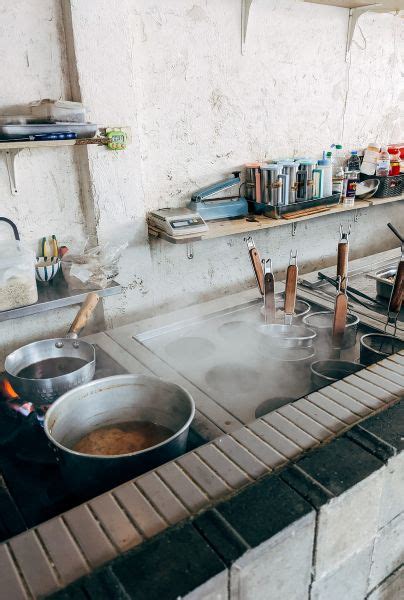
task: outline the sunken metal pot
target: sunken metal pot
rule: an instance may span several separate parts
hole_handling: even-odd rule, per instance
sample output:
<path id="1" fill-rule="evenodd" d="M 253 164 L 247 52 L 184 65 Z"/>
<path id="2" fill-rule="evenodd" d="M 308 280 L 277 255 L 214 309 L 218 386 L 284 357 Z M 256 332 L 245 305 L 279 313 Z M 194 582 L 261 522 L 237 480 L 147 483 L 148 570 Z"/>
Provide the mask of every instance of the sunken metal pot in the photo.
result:
<path id="1" fill-rule="evenodd" d="M 311 307 L 309 303 L 300 299 L 296 299 L 295 306 L 295 312 L 293 318 L 294 323 L 301 321 L 303 317 L 307 315 L 310 311 Z M 279 310 L 283 311 L 284 307 L 284 295 L 280 298 L 276 298 L 275 304 L 277 312 Z M 263 306 L 260 309 L 260 313 L 264 318 L 265 314 L 265 310 Z"/>
<path id="2" fill-rule="evenodd" d="M 334 313 L 331 311 L 319 311 L 321 312 L 310 313 L 303 318 L 303 323 L 307 326 L 316 331 L 319 343 L 323 342 L 332 347 L 332 337 Z M 342 347 L 342 349 L 352 348 L 355 345 L 359 321 L 359 318 L 353 314 L 348 314 L 347 318 Z"/>
<path id="3" fill-rule="evenodd" d="M 365 365 L 370 365 L 383 359 L 401 350 L 404 350 L 404 341 L 397 338 L 391 335 L 379 333 L 371 333 L 362 336 L 360 340 L 360 361 Z"/>
<path id="4" fill-rule="evenodd" d="M 66 483 L 72 492 L 80 496 L 102 492 L 177 457 L 186 451 L 189 428 L 195 413 L 195 404 L 190 394 L 181 386 L 155 377 L 131 374 L 112 376 L 90 382 L 66 393 L 57 400 L 47 411 L 44 424 L 44 430 L 55 450 Z M 76 443 L 87 434 L 101 427 L 132 421 L 148 421 L 166 427 L 173 431 L 173 435 L 163 442 L 141 451 L 125 454 L 104 456 L 85 454 L 72 450 Z"/>
<path id="5" fill-rule="evenodd" d="M 328 385 L 351 375 L 364 368 L 364 365 L 348 361 L 338 360 L 320 360 L 312 363 L 310 367 L 311 371 L 311 378 L 314 385 L 318 388 Z"/>

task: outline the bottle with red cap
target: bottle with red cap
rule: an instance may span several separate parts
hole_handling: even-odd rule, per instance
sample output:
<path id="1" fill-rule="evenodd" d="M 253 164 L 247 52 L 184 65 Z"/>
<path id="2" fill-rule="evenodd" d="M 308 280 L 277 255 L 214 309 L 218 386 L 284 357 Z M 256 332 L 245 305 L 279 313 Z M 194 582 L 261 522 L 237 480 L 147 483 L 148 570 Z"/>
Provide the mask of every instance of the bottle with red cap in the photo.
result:
<path id="1" fill-rule="evenodd" d="M 390 146 L 389 148 L 388 146 L 388 152 L 390 156 L 390 166 L 389 175 L 391 176 L 395 176 L 400 175 L 400 150 L 399 148 L 394 146 Z"/>

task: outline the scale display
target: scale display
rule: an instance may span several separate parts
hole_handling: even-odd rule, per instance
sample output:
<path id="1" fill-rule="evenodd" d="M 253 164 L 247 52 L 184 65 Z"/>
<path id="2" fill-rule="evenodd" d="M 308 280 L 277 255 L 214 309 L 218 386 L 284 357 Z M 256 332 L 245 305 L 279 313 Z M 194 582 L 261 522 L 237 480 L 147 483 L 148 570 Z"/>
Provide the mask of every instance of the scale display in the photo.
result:
<path id="1" fill-rule="evenodd" d="M 208 226 L 199 214 L 186 208 L 174 209 L 168 208 L 150 212 L 148 216 L 149 222 L 155 227 L 173 236 L 177 236 L 193 234 L 206 232 L 208 230 Z"/>

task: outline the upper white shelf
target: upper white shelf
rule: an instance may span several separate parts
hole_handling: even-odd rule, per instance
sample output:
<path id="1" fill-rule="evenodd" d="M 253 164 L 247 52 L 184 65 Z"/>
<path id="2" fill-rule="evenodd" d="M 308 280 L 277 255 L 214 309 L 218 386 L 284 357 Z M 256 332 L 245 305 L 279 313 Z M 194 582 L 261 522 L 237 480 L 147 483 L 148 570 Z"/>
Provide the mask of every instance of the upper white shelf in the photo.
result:
<path id="1" fill-rule="evenodd" d="M 358 20 L 362 14 L 367 12 L 392 13 L 397 13 L 404 10 L 404 0 L 313 0 L 302 0 L 305 2 L 327 6 L 331 6 L 349 9 L 349 21 L 347 38 L 346 53 L 348 57 L 353 37 Z M 242 30 L 241 35 L 241 39 L 242 54 L 245 48 L 248 24 L 250 10 L 253 0 L 242 0 L 242 6 L 241 24 Z"/>

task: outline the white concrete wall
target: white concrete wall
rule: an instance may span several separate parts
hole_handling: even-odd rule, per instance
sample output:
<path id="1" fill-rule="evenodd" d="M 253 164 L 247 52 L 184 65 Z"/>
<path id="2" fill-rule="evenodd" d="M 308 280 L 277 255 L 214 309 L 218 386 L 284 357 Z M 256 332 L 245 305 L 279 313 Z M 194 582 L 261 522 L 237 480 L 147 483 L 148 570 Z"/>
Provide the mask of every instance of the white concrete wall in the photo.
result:
<path id="1" fill-rule="evenodd" d="M 296 0 L 255 0 L 252 8 L 245 56 L 240 55 L 240 1 L 230 0 L 71 0 L 72 31 L 64 22 L 58 0 L 0 0 L 0 66 L 3 83 L 0 110 L 41 97 L 81 97 L 97 123 L 132 126 L 133 144 L 124 152 L 115 154 L 93 147 L 79 153 L 72 149 L 24 151 L 19 158 L 21 194 L 17 197 L 10 196 L 4 161 L 0 163 L 0 213 L 16 219 L 26 239 L 32 240 L 48 232 L 68 241 L 95 230 L 101 242 L 128 223 L 133 224 L 133 244 L 121 262 L 120 280 L 125 287 L 123 296 L 105 301 L 107 322 L 111 326 L 252 285 L 250 267 L 241 236 L 196 244 L 194 261 L 187 260 L 184 248 L 146 240 L 145 213 L 152 208 L 184 205 L 193 190 L 223 177 L 245 161 L 295 154 L 318 155 L 333 142 L 342 142 L 347 149 L 365 145 L 369 141 L 400 141 L 400 76 L 404 31 L 402 20 L 391 15 L 365 15 L 355 36 L 350 63 L 344 62 L 348 13 L 344 9 L 305 4 Z M 291 247 L 299 249 L 301 261 L 310 269 L 332 261 L 338 234 L 339 218 L 328 216 L 298 226 L 296 238 L 291 239 L 289 226 L 254 236 L 261 251 L 273 255 L 276 270 L 284 269 Z M 366 210 L 355 225 L 352 246 L 355 256 L 391 247 L 394 243 L 384 224 L 389 220 L 404 223 L 401 205 Z M 53 318 L 49 316 L 28 325 L 32 335 L 55 330 Z M 9 325 L 1 325 L 0 335 L 12 345 L 17 343 Z M 78 64 L 67 64 L 65 38 Z M 84 172 L 88 171 L 89 185 L 78 177 L 77 158 Z M 19 339 L 28 334 L 23 327 Z M 57 326 L 65 325 L 61 315 Z"/>

